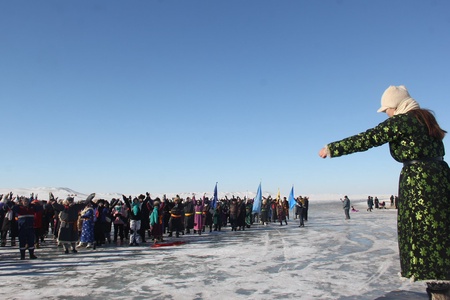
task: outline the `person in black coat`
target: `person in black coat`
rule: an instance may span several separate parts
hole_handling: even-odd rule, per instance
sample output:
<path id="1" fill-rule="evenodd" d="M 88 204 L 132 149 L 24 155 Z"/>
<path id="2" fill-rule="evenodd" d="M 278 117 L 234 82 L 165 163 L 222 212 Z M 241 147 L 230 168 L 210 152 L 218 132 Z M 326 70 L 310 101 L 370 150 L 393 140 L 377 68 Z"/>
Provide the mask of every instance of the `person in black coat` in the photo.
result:
<path id="1" fill-rule="evenodd" d="M 298 214 L 299 220 L 299 227 L 304 227 L 304 207 L 300 197 L 299 196 L 296 200 L 296 206 Z"/>
<path id="2" fill-rule="evenodd" d="M 77 224 L 79 212 L 83 210 L 88 202 L 89 203 L 93 204 L 92 200 L 95 196 L 95 192 L 89 195 L 86 200 L 78 203 L 74 203 L 74 199 L 72 196 L 68 196 L 63 202 L 62 204 L 57 203 L 52 193 L 50 193 L 50 198 L 49 202 L 53 207 L 55 211 L 59 212 L 59 225 L 58 240 L 64 247 L 66 255 L 67 253 L 68 255 L 70 246 L 72 247 L 72 252 L 77 253 L 76 247 L 76 243 L 78 240 L 78 231 Z"/>
<path id="3" fill-rule="evenodd" d="M 169 228 L 169 237 L 172 237 L 173 233 L 175 231 L 176 237 L 179 237 L 180 232 L 183 232 L 183 219 L 184 221 L 183 214 L 184 214 L 183 207 L 180 197 L 179 198 L 178 194 L 174 200 L 174 205 L 171 209 L 170 211 Z"/>
<path id="4" fill-rule="evenodd" d="M 194 208 L 194 204 L 190 197 L 187 197 L 184 206 L 184 227 L 186 234 L 189 234 L 191 230 L 194 226 L 194 215 L 195 211 Z"/>

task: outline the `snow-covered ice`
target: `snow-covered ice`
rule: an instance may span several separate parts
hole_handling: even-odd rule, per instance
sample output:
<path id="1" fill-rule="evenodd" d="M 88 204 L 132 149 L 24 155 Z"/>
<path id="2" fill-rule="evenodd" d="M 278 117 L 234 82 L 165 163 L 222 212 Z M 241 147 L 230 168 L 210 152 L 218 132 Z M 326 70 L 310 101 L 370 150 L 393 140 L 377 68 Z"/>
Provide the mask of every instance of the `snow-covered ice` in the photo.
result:
<path id="1" fill-rule="evenodd" d="M 365 200 L 351 201 L 360 212 L 351 213 L 351 220 L 345 220 L 341 201 L 311 201 L 305 228 L 299 228 L 297 221 L 290 219 L 286 227 L 278 224 L 256 225 L 244 231 L 231 232 L 227 227 L 221 232 L 206 233 L 202 235 L 186 235 L 179 238 L 166 238 L 167 241 L 183 240 L 186 244 L 179 246 L 151 248 L 149 243 L 136 247 L 106 245 L 95 250 L 83 249 L 76 254 L 65 254 L 49 238 L 42 248 L 36 250 L 37 260 L 19 261 L 19 249 L 10 247 L 0 248 L 0 273 L 1 281 L 0 298 L 5 299 L 319 299 L 427 299 L 424 282 L 402 281 L 398 275 L 400 269 L 399 265 L 395 209 L 381 209 L 367 212 Z"/>

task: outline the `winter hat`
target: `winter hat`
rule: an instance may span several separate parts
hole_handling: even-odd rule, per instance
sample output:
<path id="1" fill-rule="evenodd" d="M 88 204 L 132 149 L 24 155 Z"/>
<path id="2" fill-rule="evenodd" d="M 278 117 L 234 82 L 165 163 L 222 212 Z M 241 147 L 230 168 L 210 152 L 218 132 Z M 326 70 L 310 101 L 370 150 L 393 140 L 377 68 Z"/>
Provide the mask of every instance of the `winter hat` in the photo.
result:
<path id="1" fill-rule="evenodd" d="M 403 84 L 399 86 L 389 86 L 384 92 L 381 98 L 381 107 L 376 112 L 385 112 L 388 108 L 393 108 L 399 111 L 394 114 L 402 113 L 406 112 L 412 109 L 419 108 L 418 104 L 410 95 L 407 89 Z"/>
<path id="2" fill-rule="evenodd" d="M 66 202 L 71 203 L 75 202 L 74 201 L 74 197 L 70 196 L 69 195 L 66 199 Z"/>

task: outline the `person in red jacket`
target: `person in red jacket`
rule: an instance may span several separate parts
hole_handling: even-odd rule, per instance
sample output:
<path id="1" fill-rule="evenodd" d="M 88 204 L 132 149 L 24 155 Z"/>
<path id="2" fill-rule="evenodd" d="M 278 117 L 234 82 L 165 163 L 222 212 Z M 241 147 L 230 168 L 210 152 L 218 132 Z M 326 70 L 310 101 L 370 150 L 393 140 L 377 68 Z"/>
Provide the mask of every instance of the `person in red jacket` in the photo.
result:
<path id="1" fill-rule="evenodd" d="M 30 199 L 25 197 L 20 197 L 19 205 L 12 207 L 13 211 L 17 214 L 18 219 L 19 239 L 20 259 L 23 260 L 25 259 L 25 252 L 28 246 L 30 260 L 31 259 L 36 259 L 37 258 L 34 253 L 35 247 L 35 235 L 34 226 L 35 212 L 42 211 L 43 209 L 42 205 L 38 202 L 34 203 L 30 203 Z"/>
<path id="2" fill-rule="evenodd" d="M 34 212 L 34 223 L 35 243 L 35 248 L 39 249 L 40 245 L 40 241 L 42 242 L 44 241 L 43 228 L 43 212 L 44 214 L 43 208 L 42 210 L 38 210 Z M 37 195 L 34 200 L 31 201 L 31 204 L 36 205 L 42 205 L 40 201 L 38 200 L 37 199 Z"/>

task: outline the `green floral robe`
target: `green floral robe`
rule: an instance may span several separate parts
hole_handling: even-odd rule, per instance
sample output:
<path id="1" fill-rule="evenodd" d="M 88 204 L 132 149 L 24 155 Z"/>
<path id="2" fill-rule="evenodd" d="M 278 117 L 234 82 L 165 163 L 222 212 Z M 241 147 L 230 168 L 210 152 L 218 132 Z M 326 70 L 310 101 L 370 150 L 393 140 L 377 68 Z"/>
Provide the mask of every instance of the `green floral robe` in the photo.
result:
<path id="1" fill-rule="evenodd" d="M 450 172 L 447 163 L 443 161 L 426 161 L 404 166 L 401 171 L 399 183 L 398 232 L 398 239 L 402 276 L 416 280 L 450 280 Z M 357 135 L 335 142 L 327 144 L 332 158 L 366 150 L 389 142 L 391 155 L 398 162 L 438 157 L 443 157 L 445 153 L 443 143 L 429 136 L 427 127 L 419 122 L 415 117 L 407 114 L 401 114 L 390 118 L 375 127 Z"/>

